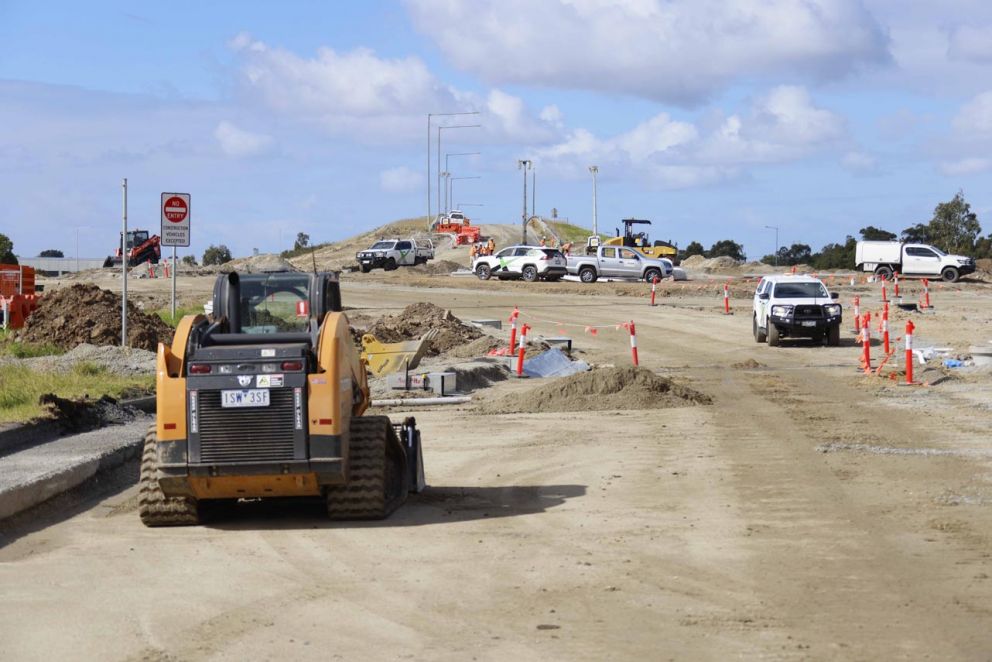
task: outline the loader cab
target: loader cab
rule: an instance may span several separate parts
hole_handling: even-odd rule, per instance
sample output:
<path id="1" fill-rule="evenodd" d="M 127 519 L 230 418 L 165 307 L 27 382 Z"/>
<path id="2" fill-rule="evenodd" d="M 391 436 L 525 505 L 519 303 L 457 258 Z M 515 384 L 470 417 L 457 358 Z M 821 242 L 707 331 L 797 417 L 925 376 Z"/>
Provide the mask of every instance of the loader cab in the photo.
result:
<path id="1" fill-rule="evenodd" d="M 290 342 L 308 343 L 311 348 L 316 346 L 320 324 L 328 312 L 342 311 L 339 281 L 335 273 L 292 273 L 239 274 L 231 273 L 219 276 L 215 283 L 213 295 L 213 313 L 216 320 L 201 331 L 196 341 L 202 345 L 260 344 Z"/>

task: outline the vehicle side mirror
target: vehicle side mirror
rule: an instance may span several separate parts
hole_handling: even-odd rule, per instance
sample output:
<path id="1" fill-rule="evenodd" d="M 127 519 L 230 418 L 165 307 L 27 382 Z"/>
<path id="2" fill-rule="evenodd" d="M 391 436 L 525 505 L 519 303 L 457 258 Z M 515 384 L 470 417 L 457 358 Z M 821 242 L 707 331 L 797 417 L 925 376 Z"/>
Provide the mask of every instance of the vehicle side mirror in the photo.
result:
<path id="1" fill-rule="evenodd" d="M 768 293 L 763 293 L 758 295 L 759 300 L 766 300 L 770 299 L 770 294 Z"/>
<path id="2" fill-rule="evenodd" d="M 833 300 L 835 300 L 839 299 L 839 293 L 835 292 L 831 292 L 830 294 L 830 298 Z"/>

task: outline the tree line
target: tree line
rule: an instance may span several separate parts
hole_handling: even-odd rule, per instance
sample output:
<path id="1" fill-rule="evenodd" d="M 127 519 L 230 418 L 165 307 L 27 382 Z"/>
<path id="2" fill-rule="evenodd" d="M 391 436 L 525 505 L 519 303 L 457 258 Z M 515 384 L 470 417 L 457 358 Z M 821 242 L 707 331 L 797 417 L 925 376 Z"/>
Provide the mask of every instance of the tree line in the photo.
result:
<path id="1" fill-rule="evenodd" d="M 972 211 L 969 203 L 964 199 L 963 192 L 959 191 L 952 200 L 936 205 L 932 218 L 927 222 L 920 222 L 906 228 L 899 234 L 870 225 L 859 230 L 860 241 L 889 241 L 900 240 L 906 242 L 931 244 L 949 253 L 970 256 L 976 258 L 992 258 L 992 234 L 981 236 L 982 230 L 976 214 Z M 763 256 L 760 261 L 767 264 L 791 265 L 806 264 L 815 269 L 849 269 L 854 267 L 857 239 L 849 234 L 843 243 L 829 243 L 816 252 L 807 244 L 800 243 L 779 247 L 777 253 Z M 682 260 L 693 255 L 700 255 L 707 258 L 726 256 L 742 262 L 745 258 L 743 246 L 727 238 L 716 242 L 706 251 L 700 242 L 692 241 L 678 254 Z"/>

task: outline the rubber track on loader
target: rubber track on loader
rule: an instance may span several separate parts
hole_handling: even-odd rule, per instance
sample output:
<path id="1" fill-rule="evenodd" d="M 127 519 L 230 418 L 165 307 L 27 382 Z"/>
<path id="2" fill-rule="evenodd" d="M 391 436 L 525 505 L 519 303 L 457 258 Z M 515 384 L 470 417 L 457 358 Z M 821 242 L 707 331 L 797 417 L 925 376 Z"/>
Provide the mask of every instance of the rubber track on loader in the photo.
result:
<path id="1" fill-rule="evenodd" d="M 335 520 L 380 519 L 385 518 L 406 501 L 408 487 L 406 483 L 405 456 L 388 417 L 378 416 L 365 416 L 351 418 L 348 480 L 346 485 L 328 487 L 326 491 L 326 504 L 329 517 Z"/>
<path id="2" fill-rule="evenodd" d="M 142 522 L 148 527 L 197 525 L 200 521 L 196 499 L 181 497 L 166 497 L 160 488 L 157 477 L 158 465 L 158 455 L 156 445 L 156 430 L 154 425 L 149 428 L 145 437 L 140 474 L 139 503 L 139 514 Z"/>

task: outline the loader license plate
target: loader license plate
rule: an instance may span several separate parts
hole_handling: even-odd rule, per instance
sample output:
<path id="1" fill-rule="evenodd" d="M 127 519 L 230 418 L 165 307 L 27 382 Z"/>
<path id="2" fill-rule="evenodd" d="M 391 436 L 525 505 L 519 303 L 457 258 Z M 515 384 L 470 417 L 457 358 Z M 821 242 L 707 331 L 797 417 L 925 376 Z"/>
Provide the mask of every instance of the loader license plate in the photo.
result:
<path id="1" fill-rule="evenodd" d="M 248 389 L 244 390 L 221 390 L 221 405 L 226 408 L 229 407 L 235 408 L 242 407 L 262 407 L 269 406 L 270 398 L 268 389 Z"/>

